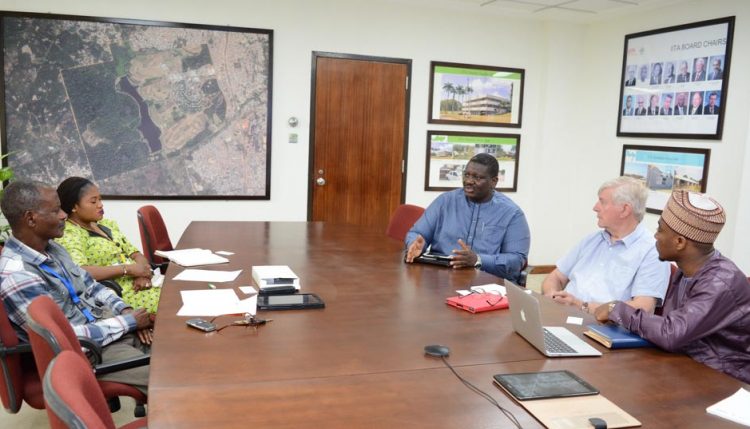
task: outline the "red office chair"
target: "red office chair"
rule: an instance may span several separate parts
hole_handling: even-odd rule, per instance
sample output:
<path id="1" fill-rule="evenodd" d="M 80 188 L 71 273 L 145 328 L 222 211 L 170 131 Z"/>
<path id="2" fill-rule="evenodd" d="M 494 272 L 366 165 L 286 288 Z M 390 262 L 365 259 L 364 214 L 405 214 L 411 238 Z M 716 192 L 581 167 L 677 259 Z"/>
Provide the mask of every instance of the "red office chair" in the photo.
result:
<path id="1" fill-rule="evenodd" d="M 404 241 L 406 235 L 411 228 L 422 215 L 424 213 L 425 209 L 416 205 L 402 204 L 393 213 L 386 231 L 386 235 L 397 240 Z"/>
<path id="2" fill-rule="evenodd" d="M 24 401 L 34 409 L 44 409 L 44 402 L 42 392 L 42 384 L 36 369 L 29 344 L 21 344 L 16 332 L 10 322 L 4 304 L 0 302 L 0 398 L 5 409 L 10 413 L 16 414 L 20 409 Z"/>
<path id="3" fill-rule="evenodd" d="M 154 254 L 156 250 L 168 251 L 173 250 L 173 246 L 168 234 L 164 221 L 157 208 L 151 205 L 140 207 L 137 212 L 138 222 L 144 253 L 149 262 L 153 265 L 162 265 L 168 262 L 167 260 Z"/>
<path id="4" fill-rule="evenodd" d="M 115 425 L 104 398 L 87 361 L 75 352 L 66 350 L 62 352 L 51 361 L 43 379 L 43 391 L 51 428 L 56 429 L 79 428 L 98 428 L 115 429 Z M 122 429 L 141 428 L 147 427 L 147 421 L 144 417 L 121 427 Z"/>
<path id="5" fill-rule="evenodd" d="M 34 299 L 28 308 L 28 333 L 40 380 L 42 379 L 51 360 L 63 350 L 71 350 L 80 355 L 82 359 L 88 359 L 82 350 L 82 345 L 75 333 L 70 323 L 58 305 L 48 296 L 43 295 Z M 133 386 L 117 382 L 98 380 L 99 385 L 105 397 L 111 399 L 121 396 L 127 396 L 135 399 L 137 416 L 145 416 L 145 410 L 143 406 L 147 400 L 146 395 Z M 101 365 L 101 354 L 96 343 L 91 343 L 84 346 L 95 354 L 96 364 L 91 372 L 101 375 L 148 364 L 151 356 L 145 356 Z M 116 402 L 109 410 L 116 411 L 120 407 Z"/>

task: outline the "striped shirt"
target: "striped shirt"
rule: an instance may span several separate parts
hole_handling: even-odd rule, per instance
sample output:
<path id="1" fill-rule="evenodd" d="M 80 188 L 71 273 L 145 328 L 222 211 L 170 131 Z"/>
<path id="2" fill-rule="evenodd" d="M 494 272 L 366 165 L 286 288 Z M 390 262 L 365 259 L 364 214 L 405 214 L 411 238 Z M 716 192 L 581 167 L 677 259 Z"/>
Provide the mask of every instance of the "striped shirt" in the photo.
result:
<path id="1" fill-rule="evenodd" d="M 36 251 L 13 237 L 9 237 L 0 257 L 0 296 L 11 321 L 21 340 L 27 342 L 28 336 L 25 330 L 28 321 L 27 308 L 34 298 L 41 295 L 48 295 L 59 305 L 70 322 L 77 336 L 88 337 L 102 347 L 135 330 L 136 326 L 136 319 L 130 314 L 121 314 L 123 310 L 129 307 L 110 289 L 95 281 L 85 270 L 73 263 L 69 255 L 62 246 L 52 241 L 48 243 L 44 254 Z M 82 306 L 88 308 L 94 316 L 94 322 L 89 322 L 79 306 L 75 306 L 68 290 L 62 281 L 41 268 L 42 263 L 61 275 L 69 278 Z"/>

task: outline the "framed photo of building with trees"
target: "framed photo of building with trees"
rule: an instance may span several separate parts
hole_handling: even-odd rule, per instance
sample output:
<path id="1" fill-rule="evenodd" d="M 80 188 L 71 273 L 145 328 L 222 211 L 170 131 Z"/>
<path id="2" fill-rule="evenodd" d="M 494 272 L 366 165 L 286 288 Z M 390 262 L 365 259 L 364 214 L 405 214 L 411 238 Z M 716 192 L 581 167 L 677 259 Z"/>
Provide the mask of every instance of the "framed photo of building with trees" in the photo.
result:
<path id="1" fill-rule="evenodd" d="M 515 192 L 517 188 L 518 167 L 520 143 L 520 134 L 503 134 L 445 131 L 427 131 L 426 171 L 425 176 L 425 191 L 447 191 L 462 187 L 463 171 L 471 158 L 480 153 L 488 153 L 495 157 L 499 163 L 497 190 L 507 192 Z"/>
<path id="2" fill-rule="evenodd" d="M 628 145 L 624 145 L 623 148 L 620 174 L 638 179 L 646 185 L 649 191 L 645 211 L 660 215 L 673 190 L 683 190 L 702 193 L 706 193 L 710 154 L 710 149 Z"/>
<path id="3" fill-rule="evenodd" d="M 432 61 L 430 68 L 430 81 L 428 115 L 428 123 L 511 127 L 521 127 L 524 79 L 525 70 L 513 68 L 475 65 Z"/>

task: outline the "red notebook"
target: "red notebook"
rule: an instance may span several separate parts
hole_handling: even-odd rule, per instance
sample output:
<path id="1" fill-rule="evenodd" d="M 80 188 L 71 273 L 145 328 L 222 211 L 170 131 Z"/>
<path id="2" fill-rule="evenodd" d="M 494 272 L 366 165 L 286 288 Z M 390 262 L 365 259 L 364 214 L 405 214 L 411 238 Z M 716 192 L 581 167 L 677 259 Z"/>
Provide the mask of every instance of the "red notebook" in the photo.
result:
<path id="1" fill-rule="evenodd" d="M 446 299 L 446 303 L 451 306 L 465 310 L 474 313 L 503 309 L 507 309 L 509 306 L 507 297 L 503 297 L 497 294 L 489 293 L 472 293 L 467 295 L 461 296 L 450 297 Z"/>

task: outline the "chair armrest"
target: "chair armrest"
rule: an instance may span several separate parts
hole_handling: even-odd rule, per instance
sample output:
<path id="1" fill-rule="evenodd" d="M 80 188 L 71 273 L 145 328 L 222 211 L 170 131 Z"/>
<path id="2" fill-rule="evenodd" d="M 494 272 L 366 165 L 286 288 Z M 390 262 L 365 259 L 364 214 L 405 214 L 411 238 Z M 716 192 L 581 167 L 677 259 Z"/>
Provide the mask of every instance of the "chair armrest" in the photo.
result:
<path id="1" fill-rule="evenodd" d="M 31 345 L 28 343 L 23 343 L 15 346 L 9 347 L 0 345 L 0 357 L 5 357 L 10 355 L 26 353 L 31 353 Z"/>
<path id="2" fill-rule="evenodd" d="M 96 365 L 93 368 L 95 374 L 100 375 L 124 370 L 147 365 L 150 364 L 150 354 L 141 356 Z"/>
<path id="3" fill-rule="evenodd" d="M 137 367 L 147 365 L 150 363 L 150 354 L 116 361 L 112 362 L 102 363 L 102 349 L 99 344 L 94 342 L 90 339 L 85 337 L 78 337 L 81 346 L 89 351 L 88 355 L 95 374 L 105 374 Z"/>
<path id="4" fill-rule="evenodd" d="M 103 281 L 99 281 L 99 283 L 111 289 L 116 293 L 118 297 L 122 298 L 122 288 L 116 281 L 112 280 L 101 280 Z"/>
<path id="5" fill-rule="evenodd" d="M 102 362 L 102 349 L 100 345 L 87 337 L 77 336 L 78 340 L 82 348 L 86 349 L 88 351 L 87 355 L 91 364 L 96 366 Z"/>

